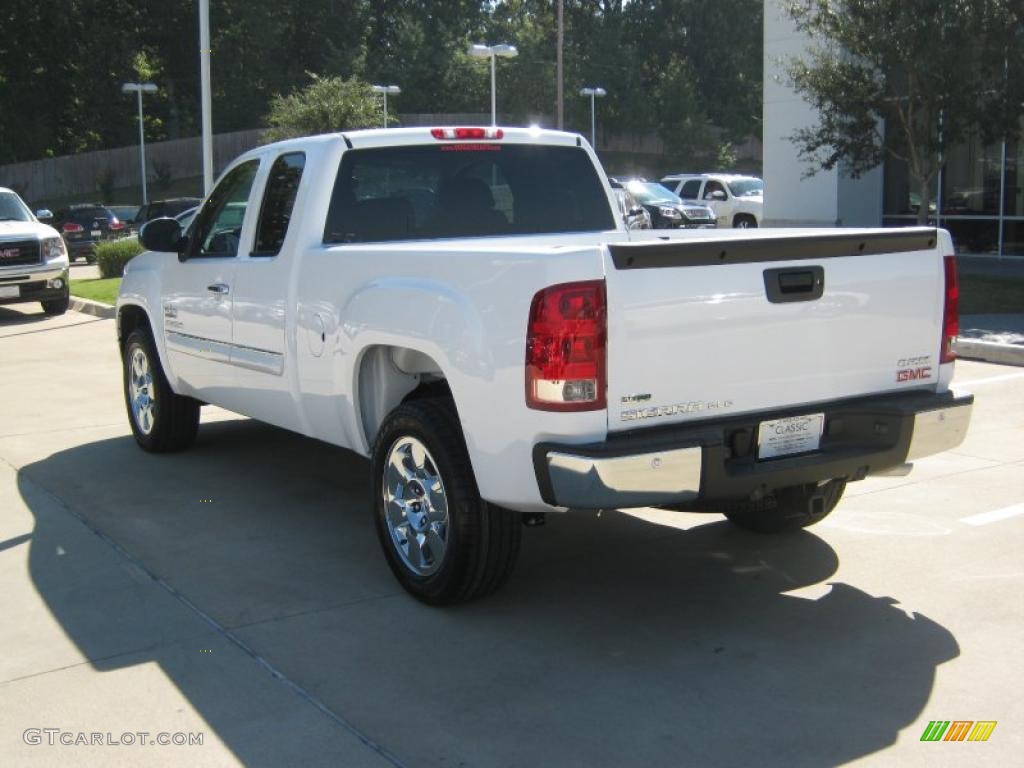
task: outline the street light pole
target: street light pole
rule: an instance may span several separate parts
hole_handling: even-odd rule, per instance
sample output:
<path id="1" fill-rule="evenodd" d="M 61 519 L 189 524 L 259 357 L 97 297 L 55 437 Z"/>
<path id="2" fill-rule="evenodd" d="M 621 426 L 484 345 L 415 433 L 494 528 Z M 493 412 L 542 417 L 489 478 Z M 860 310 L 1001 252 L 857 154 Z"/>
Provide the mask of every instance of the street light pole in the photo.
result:
<path id="1" fill-rule="evenodd" d="M 591 146 L 596 150 L 596 108 L 595 97 L 603 97 L 607 95 L 607 91 L 600 87 L 586 87 L 580 90 L 580 95 L 590 98 L 591 110 Z"/>
<path id="2" fill-rule="evenodd" d="M 158 89 L 154 83 L 123 83 L 122 88 L 122 93 L 136 92 L 137 96 L 139 131 L 141 176 L 142 190 L 142 201 L 143 205 L 148 203 L 144 138 L 144 126 L 142 96 L 143 92 L 148 93 L 155 93 Z"/>
<path id="3" fill-rule="evenodd" d="M 401 88 L 396 85 L 371 85 L 373 92 L 383 94 L 384 128 L 388 128 L 388 109 L 387 105 L 388 95 L 396 95 L 401 93 Z"/>
<path id="4" fill-rule="evenodd" d="M 557 34 L 556 57 L 556 102 L 557 124 L 558 130 L 564 130 L 564 78 L 563 55 L 564 39 L 563 0 L 557 0 Z"/>
<path id="5" fill-rule="evenodd" d="M 491 108 L 492 126 L 497 126 L 496 113 L 496 57 L 511 58 L 518 56 L 517 47 L 507 44 L 498 44 L 494 45 L 474 44 L 469 47 L 469 55 L 477 57 L 489 57 L 491 72 Z"/>
<path id="6" fill-rule="evenodd" d="M 201 103 L 202 149 L 204 188 L 204 198 L 208 198 L 213 186 L 213 168 L 211 98 L 209 8 L 209 0 L 199 0 L 200 63 L 201 75 Z"/>
<path id="7" fill-rule="evenodd" d="M 496 58 L 492 51 L 490 58 L 491 88 L 491 104 L 492 126 L 496 126 Z"/>

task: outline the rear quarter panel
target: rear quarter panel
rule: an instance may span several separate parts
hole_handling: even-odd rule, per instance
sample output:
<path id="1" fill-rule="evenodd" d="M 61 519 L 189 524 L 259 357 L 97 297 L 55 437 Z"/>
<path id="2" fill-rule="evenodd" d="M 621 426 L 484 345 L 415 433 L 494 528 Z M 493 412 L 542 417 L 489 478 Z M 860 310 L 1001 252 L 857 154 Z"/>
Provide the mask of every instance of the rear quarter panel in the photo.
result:
<path id="1" fill-rule="evenodd" d="M 606 437 L 606 412 L 554 413 L 527 409 L 525 402 L 524 362 L 528 313 L 534 293 L 549 285 L 603 277 L 604 235 L 537 238 L 502 238 L 401 244 L 324 246 L 304 252 L 298 280 L 298 378 L 306 419 L 316 437 L 347 446 L 367 456 L 371 447 L 361 423 L 358 394 L 360 365 L 365 352 L 381 344 L 415 350 L 433 358 L 449 382 L 456 404 L 477 482 L 485 500 L 522 510 L 547 508 L 540 499 L 532 464 L 532 448 L 539 441 L 588 442 Z M 311 356 L 308 338 L 318 332 L 317 321 L 324 324 L 328 349 L 319 357 Z"/>

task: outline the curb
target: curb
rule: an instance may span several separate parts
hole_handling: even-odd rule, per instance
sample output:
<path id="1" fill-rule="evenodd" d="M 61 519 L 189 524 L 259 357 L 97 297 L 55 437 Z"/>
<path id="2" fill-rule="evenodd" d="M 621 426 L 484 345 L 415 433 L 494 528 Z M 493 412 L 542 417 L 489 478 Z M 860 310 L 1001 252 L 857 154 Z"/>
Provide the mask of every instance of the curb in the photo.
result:
<path id="1" fill-rule="evenodd" d="M 1024 346 L 1013 344 L 967 339 L 958 339 L 953 346 L 958 357 L 983 361 L 993 363 L 1020 366 L 1024 366 Z"/>
<path id="2" fill-rule="evenodd" d="M 74 296 L 70 296 L 70 309 L 82 313 L 105 319 L 113 319 L 115 316 L 115 307 L 110 305 Z"/>

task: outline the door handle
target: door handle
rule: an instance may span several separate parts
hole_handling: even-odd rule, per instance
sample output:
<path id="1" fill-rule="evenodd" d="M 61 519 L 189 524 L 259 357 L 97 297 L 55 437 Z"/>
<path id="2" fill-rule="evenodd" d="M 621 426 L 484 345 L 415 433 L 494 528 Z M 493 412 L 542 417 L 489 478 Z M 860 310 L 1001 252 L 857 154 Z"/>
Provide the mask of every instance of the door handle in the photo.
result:
<path id="1" fill-rule="evenodd" d="M 221 295 L 228 294 L 230 289 L 229 290 L 229 286 L 223 283 L 215 283 L 207 286 L 207 290 L 213 293 Z"/>

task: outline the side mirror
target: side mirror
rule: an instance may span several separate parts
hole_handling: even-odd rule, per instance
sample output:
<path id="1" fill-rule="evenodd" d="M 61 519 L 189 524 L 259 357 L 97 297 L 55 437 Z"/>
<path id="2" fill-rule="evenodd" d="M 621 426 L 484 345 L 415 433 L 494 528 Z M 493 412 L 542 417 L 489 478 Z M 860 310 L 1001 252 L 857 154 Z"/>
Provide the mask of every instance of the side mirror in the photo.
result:
<path id="1" fill-rule="evenodd" d="M 53 219 L 53 214 L 51 210 L 43 208 L 35 211 L 36 218 L 40 221 L 48 221 Z"/>
<path id="2" fill-rule="evenodd" d="M 157 218 L 144 223 L 139 231 L 138 240 L 146 250 L 162 252 L 181 252 L 182 231 L 178 222 L 172 218 Z"/>
<path id="3" fill-rule="evenodd" d="M 711 192 L 710 197 L 711 200 L 720 201 L 726 201 L 727 197 L 725 192 L 721 190 L 715 190 Z"/>
<path id="4" fill-rule="evenodd" d="M 649 227 L 644 207 L 638 205 L 629 209 L 626 216 L 627 229 L 645 229 Z"/>

